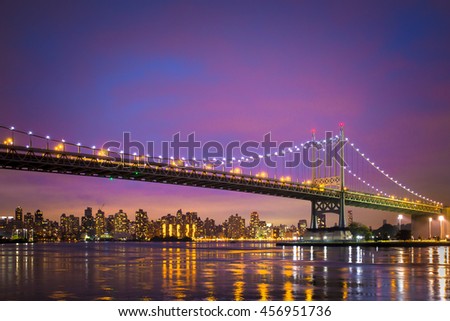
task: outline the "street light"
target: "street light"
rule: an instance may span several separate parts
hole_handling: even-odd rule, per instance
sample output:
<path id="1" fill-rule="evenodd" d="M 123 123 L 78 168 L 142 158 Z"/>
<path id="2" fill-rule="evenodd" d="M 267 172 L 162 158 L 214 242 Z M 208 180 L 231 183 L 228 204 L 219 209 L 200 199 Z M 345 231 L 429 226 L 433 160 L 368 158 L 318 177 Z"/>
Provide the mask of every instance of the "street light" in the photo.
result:
<path id="1" fill-rule="evenodd" d="M 429 239 L 431 239 L 431 227 L 432 219 L 430 216 L 428 220 L 429 222 Z"/>
<path id="2" fill-rule="evenodd" d="M 15 127 L 11 126 L 13 127 L 10 127 L 11 134 L 12 140 L 11 145 L 14 145 L 14 139 L 15 139 L 14 135 Z"/>
<path id="3" fill-rule="evenodd" d="M 401 230 L 401 220 L 403 219 L 403 215 L 399 214 L 401 215 L 398 215 L 398 218 L 399 230 Z"/>
<path id="4" fill-rule="evenodd" d="M 31 149 L 32 147 L 32 135 L 33 135 L 32 131 L 30 131 L 28 132 L 29 138 L 29 145 Z"/>
<path id="5" fill-rule="evenodd" d="M 444 216 L 442 215 L 439 216 L 440 228 L 440 239 L 444 238 L 443 237 L 443 226 Z"/>

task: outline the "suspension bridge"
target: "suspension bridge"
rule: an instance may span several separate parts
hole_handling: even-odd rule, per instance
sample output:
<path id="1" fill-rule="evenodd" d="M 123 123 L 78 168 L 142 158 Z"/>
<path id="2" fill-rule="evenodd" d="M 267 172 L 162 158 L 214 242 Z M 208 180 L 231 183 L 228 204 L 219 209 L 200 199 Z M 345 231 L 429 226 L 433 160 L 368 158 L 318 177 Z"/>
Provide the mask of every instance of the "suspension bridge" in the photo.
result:
<path id="1" fill-rule="evenodd" d="M 267 154 L 257 154 L 260 161 L 258 166 L 249 169 L 243 166 L 245 162 L 254 161 L 252 156 L 233 155 L 233 157 L 208 159 L 149 155 L 99 148 L 52 138 L 12 127 L 0 126 L 0 169 L 6 169 L 104 178 L 112 180 L 118 179 L 189 186 L 259 194 L 311 201 L 311 229 L 318 229 L 318 217 L 325 214 L 338 214 L 339 228 L 344 228 L 346 224 L 345 206 L 361 207 L 401 213 L 426 218 L 442 214 L 444 210 L 443 204 L 431 199 L 408 187 L 387 173 L 366 155 L 350 140 L 344 136 L 344 127 L 341 123 L 339 135 L 317 140 L 314 131 L 310 140 Z M 324 146 L 338 149 L 342 162 L 333 159 L 332 163 L 317 165 L 316 160 L 325 159 L 327 150 Z M 305 166 L 302 162 L 294 166 L 286 165 L 302 152 L 316 166 Z M 263 160 L 273 158 L 278 161 L 275 167 L 266 166 Z"/>

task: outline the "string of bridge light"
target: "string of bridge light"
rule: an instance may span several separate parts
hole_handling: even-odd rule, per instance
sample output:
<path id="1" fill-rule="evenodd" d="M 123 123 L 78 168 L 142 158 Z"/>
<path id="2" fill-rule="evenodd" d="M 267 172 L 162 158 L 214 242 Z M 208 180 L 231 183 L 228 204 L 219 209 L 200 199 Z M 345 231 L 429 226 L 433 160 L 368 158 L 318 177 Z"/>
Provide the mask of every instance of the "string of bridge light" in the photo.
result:
<path id="1" fill-rule="evenodd" d="M 27 149 L 33 147 L 33 142 L 32 137 L 37 138 L 43 140 L 45 140 L 46 144 L 46 150 L 51 150 L 50 143 L 54 143 L 59 144 L 54 147 L 55 151 L 67 152 L 66 150 L 66 146 L 71 146 L 77 148 L 77 153 L 81 154 L 81 149 L 86 149 L 92 151 L 92 154 L 98 156 L 106 156 L 103 149 L 98 149 L 94 144 L 92 147 L 83 145 L 79 142 L 77 143 L 73 143 L 69 142 L 64 139 L 59 140 L 53 139 L 48 135 L 44 136 L 36 134 L 31 131 L 25 132 L 27 131 L 22 131 L 17 129 L 13 126 L 9 127 L 1 126 L 0 124 L 0 128 L 7 129 L 11 131 L 13 138 L 7 138 L 3 143 L 7 145 L 15 145 L 14 134 L 15 133 L 26 135 L 29 137 L 29 144 L 25 145 Z M 108 148 L 108 152 L 110 151 Z"/>
<path id="2" fill-rule="evenodd" d="M 363 158 L 372 166 L 382 174 L 392 181 L 394 183 L 408 192 L 422 199 L 432 203 L 442 205 L 442 203 L 437 202 L 423 196 L 409 189 L 404 185 L 399 183 L 392 177 L 387 174 L 377 166 L 376 167 L 375 162 L 371 162 L 369 158 L 364 155 L 366 154 L 361 153 L 358 148 L 355 147 L 353 143 L 349 145 Z M 392 199 L 394 196 L 386 193 L 381 190 L 368 182 L 366 182 L 363 178 L 359 176 L 346 166 L 344 166 L 345 171 L 351 175 L 363 184 L 370 188 L 376 192 Z M 326 139 L 321 141 L 307 141 L 306 144 L 321 142 L 326 143 Z M 338 141 L 340 136 L 336 136 L 329 139 L 334 142 Z M 348 137 L 344 139 L 347 143 L 349 141 Z M 306 146 L 303 148 L 307 148 Z"/>
<path id="3" fill-rule="evenodd" d="M 406 186 L 407 185 L 402 184 L 396 180 L 391 176 L 388 175 L 390 174 L 384 173 L 386 172 L 374 163 L 376 162 L 370 161 L 370 158 L 360 151 L 360 149 L 355 146 L 354 143 L 350 143 L 350 146 L 366 161 L 374 168 L 380 173 L 396 185 L 398 186 L 409 193 L 421 199 L 435 204 L 441 205 L 443 204 L 433 200 L 432 200 L 414 191 Z M 388 196 L 386 193 L 380 192 L 381 193 L 387 196 Z M 358 180 L 360 180 L 360 177 L 358 177 Z M 389 197 L 393 197 L 390 194 Z M 354 177 L 356 177 L 355 174 Z"/>
<path id="4" fill-rule="evenodd" d="M 385 173 L 380 167 L 375 165 L 375 163 L 370 161 L 370 158 L 366 157 L 364 153 L 362 153 L 359 149 L 354 146 L 354 143 L 350 143 L 350 146 L 364 159 L 373 167 L 379 172 L 389 179 L 395 184 L 406 191 L 424 200 L 435 204 L 444 205 L 436 201 L 430 199 L 422 195 L 415 192 L 406 186 L 400 183 L 392 177 Z M 354 173 L 349 169 L 345 165 L 344 167 L 345 171 L 349 173 L 359 181 L 364 184 L 378 193 L 390 198 L 393 198 L 394 196 L 388 194 L 377 188 L 373 185 L 367 182 L 361 177 Z M 326 143 L 326 139 L 321 141 L 307 141 L 307 145 L 308 144 L 316 142 L 321 142 Z M 337 136 L 329 139 L 334 141 L 339 140 L 339 136 L 335 135 Z M 350 138 L 345 138 L 345 141 L 348 142 Z"/>
<path id="5" fill-rule="evenodd" d="M 345 171 L 351 175 L 355 178 L 362 183 L 366 185 L 372 189 L 378 193 L 376 194 L 383 194 L 384 196 L 392 198 L 393 196 L 386 193 L 367 182 L 362 178 L 355 173 L 354 173 L 349 169 L 346 167 L 344 167 Z"/>
<path id="6" fill-rule="evenodd" d="M 29 143 L 24 147 L 32 149 L 33 146 L 32 137 L 46 141 L 46 150 L 51 150 L 50 142 L 58 144 L 54 149 L 56 151 L 66 152 L 66 146 L 77 147 L 77 151 L 80 155 L 83 149 L 91 150 L 93 155 L 102 156 L 109 156 L 110 149 L 103 150 L 105 149 L 98 148 L 94 145 L 91 147 L 83 145 L 79 142 L 75 144 L 62 139 L 61 140 L 51 139 L 49 135 L 44 136 L 36 134 L 31 131 L 24 131 L 16 129 L 14 126 L 8 127 L 0 125 L 1 128 L 11 131 L 12 138 L 7 138 L 4 142 L 4 144 L 13 146 L 15 143 L 15 133 L 22 134 L 29 137 Z M 280 157 L 285 156 L 289 152 L 299 151 L 304 148 L 309 144 L 318 142 L 309 140 L 301 144 L 286 148 L 279 152 L 269 153 L 265 155 L 260 154 L 257 156 L 261 159 L 265 157 Z M 187 159 L 183 157 L 176 159 L 172 156 L 163 159 L 162 155 L 157 156 L 151 156 L 147 154 L 145 157 L 155 159 L 159 159 L 161 163 L 167 160 L 169 165 L 178 166 L 177 161 L 183 161 L 183 165 L 187 167 L 192 166 L 191 162 L 193 161 L 195 167 L 195 162 L 202 162 L 202 159 L 198 160 L 194 157 L 193 159 Z M 253 161 L 255 157 L 249 156 L 251 157 L 242 157 L 239 159 L 232 157 L 231 159 L 223 158 L 219 160 L 222 164 L 213 166 L 215 167 L 225 166 L 225 162 L 233 165 L 236 164 L 240 164 L 243 162 Z M 136 154 L 138 153 L 129 154 L 121 150 L 119 153 L 121 156 L 123 162 L 126 156 L 131 157 L 132 155 L 135 161 L 145 156 Z M 257 177 L 265 178 L 269 178 L 269 174 L 264 171 L 256 174 Z M 203 164 L 204 169 L 215 169 L 207 167 L 211 165 L 211 160 L 207 159 L 203 159 L 203 162 L 209 162 L 209 164 Z M 232 173 L 237 174 L 241 174 L 243 172 L 242 168 L 232 168 Z M 281 176 L 279 180 L 289 182 L 293 179 L 289 176 Z M 212 158 L 213 163 L 217 161 L 217 158 Z"/>
<path id="7" fill-rule="evenodd" d="M 395 198 L 395 196 L 394 195 L 390 195 L 380 189 L 377 188 L 373 185 L 368 182 L 367 182 L 361 177 L 354 173 L 349 169 L 345 167 L 345 171 L 351 175 L 363 184 L 370 188 L 376 192 L 377 192 L 377 195 L 383 195 L 389 198 Z M 431 199 L 430 202 L 432 202 Z"/>
<path id="8" fill-rule="evenodd" d="M 303 149 L 309 149 L 308 145 L 316 143 L 326 143 L 326 140 L 318 141 L 309 140 L 300 144 L 300 148 L 298 145 L 292 147 L 286 148 L 280 152 L 269 153 L 265 155 L 259 154 L 258 157 L 260 159 L 267 157 L 283 157 L 289 153 L 293 153 L 297 151 L 301 151 Z M 222 163 L 223 166 L 225 161 L 230 163 L 230 164 L 253 161 L 256 158 L 252 157 L 254 156 L 246 157 L 241 156 L 240 159 L 233 157 L 229 159 L 225 158 L 219 159 Z M 336 141 L 335 137 L 331 138 L 330 137 L 330 141 Z M 183 156 L 180 160 L 188 161 Z M 212 158 L 212 161 L 218 161 L 217 158 Z M 207 162 L 207 159 L 203 159 L 203 161 Z M 199 161 L 194 158 L 193 161 Z M 173 160 L 175 158 L 169 157 Z M 159 157 L 161 158 L 161 154 Z"/>
<path id="9" fill-rule="evenodd" d="M 81 154 L 81 149 L 87 149 L 92 151 L 93 155 L 97 154 L 99 156 L 109 156 L 110 149 L 105 150 L 96 147 L 95 145 L 91 147 L 83 145 L 79 142 L 75 144 L 67 141 L 64 139 L 59 140 L 51 139 L 49 135 L 44 136 L 35 134 L 31 131 L 22 131 L 17 129 L 13 126 L 9 127 L 1 126 L 0 124 L 0 128 L 10 130 L 13 138 L 3 142 L 9 145 L 14 145 L 14 133 L 19 133 L 28 136 L 30 140 L 26 148 L 32 148 L 32 137 L 38 138 L 46 141 L 46 150 L 50 149 L 50 142 L 59 144 L 54 149 L 58 151 L 66 152 L 66 146 L 77 147 L 77 152 Z M 327 140 L 308 140 L 303 143 L 290 147 L 286 147 L 283 151 L 270 153 L 264 155 L 260 154 L 257 156 L 261 159 L 267 157 L 283 157 L 290 153 L 301 151 L 303 149 L 308 149 L 313 144 L 327 143 Z M 164 159 L 160 154 L 158 157 L 147 155 L 144 157 L 158 159 L 162 162 L 167 160 L 169 165 L 178 166 L 177 161 L 183 161 L 183 166 L 192 166 L 190 162 L 211 162 L 209 159 L 198 160 L 194 157 L 193 159 L 187 159 L 183 157 L 180 159 L 176 159 L 172 156 Z M 236 164 L 239 165 L 243 162 L 253 161 L 255 157 L 249 156 L 251 157 L 240 157 L 240 159 L 233 157 L 230 159 L 222 158 L 219 165 L 214 165 L 218 167 L 223 166 L 227 163 L 233 166 Z M 137 153 L 129 154 L 121 150 L 119 153 L 124 161 L 125 156 L 134 157 L 134 161 L 139 159 L 145 155 L 138 155 Z M 265 178 L 270 178 L 267 172 L 261 172 L 256 175 Z M 242 173 L 242 168 L 233 168 L 232 171 L 236 174 Z M 284 177 L 282 175 L 281 180 L 285 179 L 289 182 L 292 178 L 290 176 Z M 334 142 L 340 138 L 337 136 L 331 138 L 328 140 Z M 206 169 L 210 169 L 211 164 L 203 164 Z M 218 158 L 212 158 L 212 162 L 218 162 Z"/>
<path id="10" fill-rule="evenodd" d="M 50 149 L 49 142 L 59 144 L 53 148 L 57 151 L 65 151 L 65 147 L 68 146 L 77 147 L 79 153 L 81 153 L 81 149 L 87 149 L 92 151 L 95 156 L 95 152 L 99 156 L 109 156 L 104 152 L 112 152 L 109 148 L 105 151 L 104 149 L 98 148 L 94 145 L 92 147 L 80 144 L 82 143 L 73 143 L 69 142 L 64 139 L 59 140 L 53 139 L 48 135 L 44 136 L 36 134 L 31 131 L 24 131 L 16 129 L 14 126 L 8 127 L 0 125 L 0 128 L 11 131 L 12 138 L 7 138 L 4 142 L 5 145 L 15 145 L 15 137 L 14 133 L 22 134 L 28 136 L 30 140 L 29 143 L 24 147 L 29 148 L 33 148 L 32 137 L 44 140 L 46 141 L 46 149 Z M 257 158 L 261 159 L 267 157 L 283 157 L 287 154 L 309 148 L 307 146 L 311 144 L 321 142 L 319 141 L 309 140 L 305 142 L 291 147 L 286 147 L 284 150 L 266 154 L 259 154 Z M 209 159 L 198 159 L 194 157 L 193 159 L 186 159 L 185 157 L 181 157 L 181 159 L 175 159 L 173 155 L 164 159 L 161 154 L 157 157 L 148 154 L 144 157 L 156 159 L 171 161 L 176 167 L 176 161 L 183 161 L 184 166 L 190 166 L 189 162 L 211 162 Z M 225 158 L 220 159 L 212 158 L 212 162 L 214 162 L 221 161 L 220 165 L 215 165 L 219 167 L 225 165 L 226 163 L 233 164 L 240 164 L 244 162 L 254 161 L 256 159 L 252 156 L 248 157 L 242 157 L 239 158 L 233 157 L 229 159 Z M 121 157 L 128 156 L 133 157 L 138 159 L 145 156 L 135 153 L 129 154 L 121 150 L 119 153 Z M 327 141 L 323 140 L 323 144 Z M 206 166 L 211 164 L 203 164 Z"/>

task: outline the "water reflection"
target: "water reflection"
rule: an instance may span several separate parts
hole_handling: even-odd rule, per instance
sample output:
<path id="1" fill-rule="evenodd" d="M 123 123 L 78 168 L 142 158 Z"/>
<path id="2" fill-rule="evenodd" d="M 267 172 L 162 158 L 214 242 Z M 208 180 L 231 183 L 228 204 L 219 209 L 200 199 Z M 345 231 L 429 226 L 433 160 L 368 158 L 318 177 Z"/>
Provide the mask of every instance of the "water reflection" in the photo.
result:
<path id="1" fill-rule="evenodd" d="M 45 244 L 0 244 L 0 300 L 288 300 L 448 300 L 450 296 L 450 252 L 448 247 L 412 248 L 383 248 L 299 246 L 280 248 L 271 243 L 195 243 L 191 244 L 111 243 Z"/>

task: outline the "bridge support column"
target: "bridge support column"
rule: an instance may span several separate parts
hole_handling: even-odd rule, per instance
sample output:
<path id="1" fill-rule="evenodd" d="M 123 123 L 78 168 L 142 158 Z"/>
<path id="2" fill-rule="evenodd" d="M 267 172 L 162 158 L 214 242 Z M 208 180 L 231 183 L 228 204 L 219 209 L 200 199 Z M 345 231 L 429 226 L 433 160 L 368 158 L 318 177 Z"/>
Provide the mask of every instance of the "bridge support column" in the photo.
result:
<path id="1" fill-rule="evenodd" d="M 345 177 L 345 168 L 344 155 L 345 140 L 344 129 L 344 123 L 340 123 L 340 138 L 339 143 L 341 148 L 340 153 L 341 160 L 340 169 L 340 188 L 341 194 L 340 192 L 339 221 L 339 228 L 344 229 L 346 225 L 345 222 L 345 181 L 344 183 Z"/>
<path id="2" fill-rule="evenodd" d="M 317 210 L 316 212 L 317 205 L 315 200 L 314 199 L 311 203 L 311 215 L 310 228 L 312 229 L 316 229 L 318 228 L 317 221 Z"/>
<path id="3" fill-rule="evenodd" d="M 431 235 L 431 238 L 438 237 L 445 239 L 450 233 L 450 207 L 445 207 L 442 214 L 432 214 L 428 215 L 424 214 L 412 215 L 411 220 L 411 224 L 412 236 L 416 239 L 420 237 L 423 239 L 428 239 Z M 439 218 L 441 215 L 443 218 L 442 223 Z"/>
<path id="4" fill-rule="evenodd" d="M 339 211 L 339 222 L 338 224 L 339 228 L 343 229 L 346 227 L 345 216 L 345 192 L 341 192 L 340 202 Z"/>
<path id="5" fill-rule="evenodd" d="M 436 220 L 437 217 L 427 216 L 429 215 L 412 215 L 411 218 L 411 234 L 414 239 L 422 238 L 423 239 L 427 239 L 429 238 L 430 230 L 430 225 L 429 218 L 432 217 L 433 220 Z M 431 237 L 435 236 L 434 235 L 434 229 L 432 229 L 431 233 Z"/>
<path id="6" fill-rule="evenodd" d="M 444 219 L 442 228 L 443 238 L 450 238 L 450 207 L 445 207 L 443 210 L 443 215 Z"/>
<path id="7" fill-rule="evenodd" d="M 319 226 L 319 218 L 324 219 L 324 215 L 327 213 L 339 214 L 339 227 L 344 229 L 345 225 L 345 221 L 344 217 L 345 217 L 343 208 L 342 203 L 345 200 L 313 200 L 311 204 L 312 204 L 311 211 L 311 220 L 310 229 L 316 229 L 324 226 Z"/>

